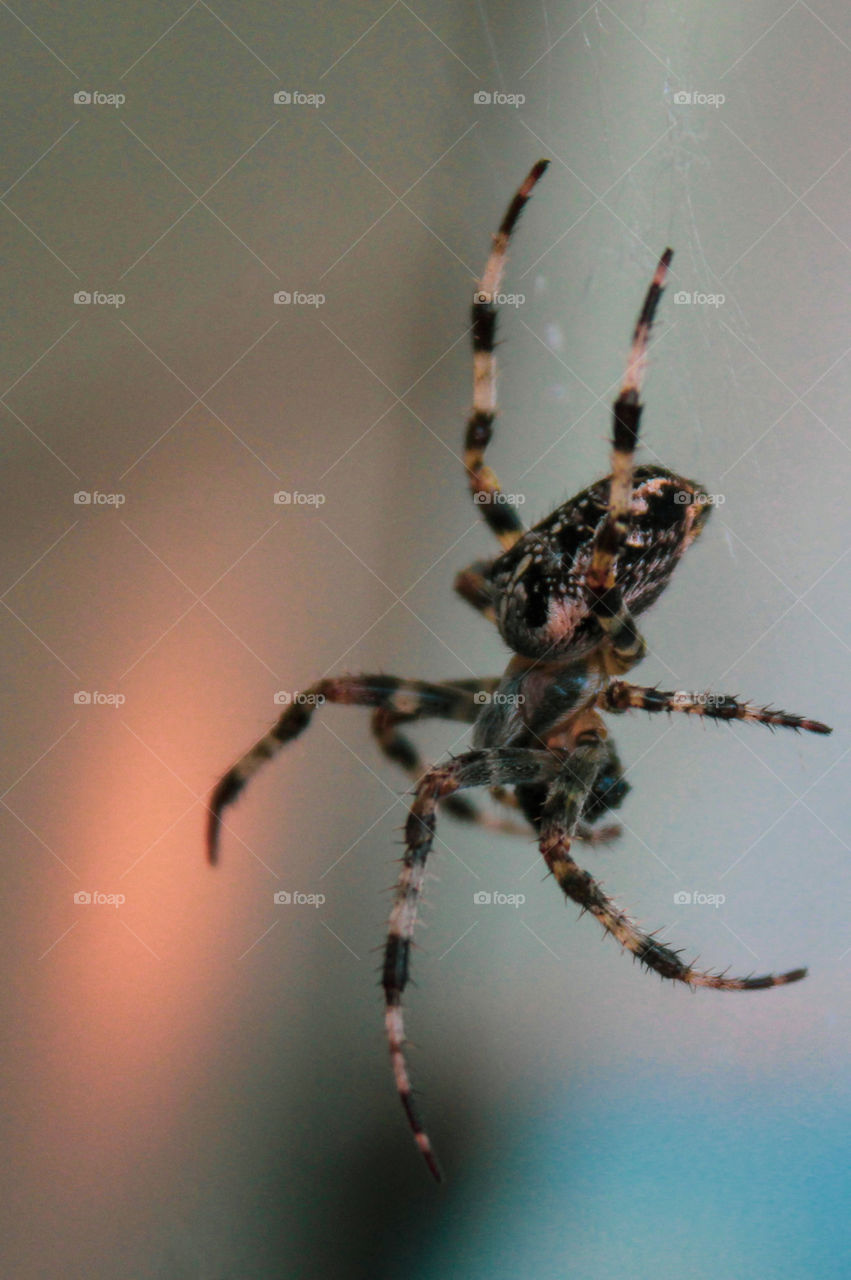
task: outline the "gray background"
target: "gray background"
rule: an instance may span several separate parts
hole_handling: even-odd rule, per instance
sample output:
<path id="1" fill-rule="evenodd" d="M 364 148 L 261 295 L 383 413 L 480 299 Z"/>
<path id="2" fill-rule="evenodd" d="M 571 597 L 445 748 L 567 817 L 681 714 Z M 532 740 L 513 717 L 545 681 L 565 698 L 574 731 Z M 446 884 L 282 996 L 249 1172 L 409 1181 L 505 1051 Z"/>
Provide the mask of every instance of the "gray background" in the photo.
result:
<path id="1" fill-rule="evenodd" d="M 20 1277 L 250 1277 L 334 1275 L 766 1277 L 847 1274 L 849 974 L 847 799 L 849 409 L 851 378 L 848 121 L 851 19 L 842 3 L 725 3 L 226 5 L 4 5 L 3 296 L 9 318 L 3 364 L 2 597 L 4 926 L 5 1272 Z M 370 743 L 365 713 L 329 708 L 232 812 L 217 873 L 202 861 L 203 799 L 225 766 L 274 718 L 274 692 L 301 689 L 326 672 L 380 670 L 437 679 L 500 671 L 507 654 L 495 633 L 450 592 L 455 570 L 494 547 L 466 495 L 458 453 L 469 399 L 468 302 L 493 230 L 513 189 L 540 154 L 554 161 L 520 226 L 505 287 L 526 299 L 503 316 L 500 421 L 491 461 L 530 523 L 606 470 L 610 403 L 653 261 L 667 242 L 677 250 L 650 363 L 643 454 L 698 479 L 724 502 L 644 627 L 651 652 L 635 678 L 667 688 L 718 689 L 830 721 L 831 739 L 638 716 L 612 723 L 632 784 L 618 845 L 581 854 L 621 903 L 709 966 L 747 972 L 811 965 L 806 983 L 752 996 L 670 990 L 632 964 L 545 881 L 534 845 L 442 823 L 408 1006 L 414 1074 L 450 1182 L 438 1191 L 420 1166 L 392 1091 L 375 982 L 407 785 Z M 463 749 L 456 726 L 422 727 L 426 756 Z M 275 906 L 279 889 L 326 895 L 321 908 Z M 474 905 L 477 891 L 525 894 L 521 908 Z M 323 505 L 274 505 L 277 490 L 323 495 Z M 276 291 L 325 295 L 321 306 L 274 304 Z M 74 304 L 77 291 L 124 295 L 122 306 Z M 326 95 L 321 105 L 273 103 L 279 90 Z M 722 907 L 675 904 L 677 891 L 726 897 Z M 74 903 L 77 891 L 124 895 L 121 906 Z M 78 691 L 123 695 L 124 704 L 74 704 Z M 73 101 L 78 91 L 125 95 L 121 106 Z M 525 95 L 522 105 L 474 102 L 479 92 Z M 123 503 L 74 504 L 78 491 L 124 496 Z M 724 297 L 720 304 L 675 302 L 677 291 Z"/>

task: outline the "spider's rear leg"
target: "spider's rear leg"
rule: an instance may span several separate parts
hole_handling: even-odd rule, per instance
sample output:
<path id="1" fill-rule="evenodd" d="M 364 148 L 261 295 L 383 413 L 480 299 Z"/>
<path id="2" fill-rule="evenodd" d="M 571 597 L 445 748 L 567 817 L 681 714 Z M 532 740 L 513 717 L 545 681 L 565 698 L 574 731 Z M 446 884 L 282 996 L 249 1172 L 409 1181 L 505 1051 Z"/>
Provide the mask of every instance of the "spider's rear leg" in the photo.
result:
<path id="1" fill-rule="evenodd" d="M 409 976 L 409 956 L 425 874 L 426 863 L 435 836 L 437 804 L 463 788 L 524 783 L 532 784 L 551 778 L 560 765 L 559 756 L 548 751 L 501 748 L 470 751 L 445 764 L 430 768 L 419 782 L 405 828 L 405 855 L 389 922 L 382 977 L 386 1003 L 385 1023 L 396 1085 L 410 1126 L 418 1146 L 435 1178 L 441 1180 L 438 1164 L 414 1103 L 404 1052 L 405 1038 L 401 1001 Z"/>
<path id="2" fill-rule="evenodd" d="M 524 528 L 514 506 L 503 501 L 502 491 L 496 475 L 484 462 L 485 451 L 490 441 L 497 410 L 495 340 L 497 316 L 497 300 L 502 280 L 509 241 L 520 214 L 537 182 L 548 166 L 548 161 L 541 160 L 532 169 L 510 204 L 497 233 L 482 278 L 474 295 L 472 310 L 472 330 L 474 371 L 473 408 L 467 426 L 464 461 L 474 502 L 478 505 L 487 524 L 497 536 L 506 551 L 523 535 Z"/>
<path id="3" fill-rule="evenodd" d="M 207 848 L 209 862 L 216 863 L 223 810 L 236 799 L 246 784 L 265 762 L 273 757 L 308 726 L 317 707 L 326 702 L 377 708 L 388 708 L 407 716 L 432 716 L 472 723 L 479 709 L 474 697 L 476 689 L 493 687 L 498 681 L 489 680 L 436 684 L 384 675 L 326 677 L 295 697 L 276 722 L 220 780 L 213 792 L 208 805 Z"/>
<path id="4" fill-rule="evenodd" d="M 590 874 L 577 865 L 570 853 L 572 835 L 586 796 L 593 786 L 605 754 L 605 743 L 593 731 L 580 734 L 562 772 L 551 785 L 542 817 L 540 846 L 543 857 L 565 894 L 582 908 L 595 916 L 605 929 L 640 961 L 663 977 L 695 986 L 704 986 L 724 990 L 742 990 L 761 989 L 790 983 L 805 977 L 807 970 L 802 968 L 776 975 L 740 978 L 700 971 L 683 962 L 678 953 L 644 932 L 608 897 Z"/>
<path id="5" fill-rule="evenodd" d="M 613 682 L 599 695 L 598 702 L 600 709 L 618 713 L 633 709 L 641 709 L 650 712 L 678 712 L 720 720 L 742 720 L 765 724 L 771 727 L 784 727 L 829 735 L 833 730 L 823 723 L 769 707 L 757 707 L 731 696 L 712 693 L 690 693 L 683 691 L 662 691 L 655 688 L 638 686 L 619 680 Z"/>

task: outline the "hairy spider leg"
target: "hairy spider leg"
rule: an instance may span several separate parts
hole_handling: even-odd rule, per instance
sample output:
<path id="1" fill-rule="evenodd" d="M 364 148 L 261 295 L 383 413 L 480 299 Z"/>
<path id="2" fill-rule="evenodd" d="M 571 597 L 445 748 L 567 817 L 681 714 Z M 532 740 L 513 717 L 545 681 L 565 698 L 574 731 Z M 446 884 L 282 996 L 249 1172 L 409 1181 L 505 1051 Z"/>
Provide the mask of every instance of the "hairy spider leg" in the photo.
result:
<path id="1" fill-rule="evenodd" d="M 566 763 L 566 767 L 551 784 L 541 823 L 540 849 L 547 865 L 565 894 L 585 911 L 592 913 L 603 927 L 643 964 L 663 977 L 690 985 L 726 990 L 755 990 L 789 984 L 805 977 L 807 971 L 804 967 L 784 973 L 739 978 L 699 970 L 681 960 L 679 953 L 640 930 L 630 917 L 609 898 L 590 874 L 577 865 L 570 853 L 572 830 L 586 794 L 593 784 L 602 754 L 603 743 L 583 733 Z"/>
<path id="2" fill-rule="evenodd" d="M 404 713 L 388 707 L 378 707 L 371 718 L 371 728 L 380 748 L 385 756 L 402 767 L 416 783 L 428 767 L 410 739 L 398 731 L 398 726 L 422 718 L 422 709 Z M 500 834 L 529 837 L 532 830 L 527 822 L 499 818 L 483 811 L 465 796 L 448 795 L 443 805 L 445 811 L 455 818 Z M 499 677 L 486 681 L 460 682 L 469 685 L 472 708 L 471 720 L 476 718 L 482 703 L 499 683 Z"/>
<path id="3" fill-rule="evenodd" d="M 385 991 L 385 1024 L 396 1086 L 415 1140 L 435 1179 L 442 1181 L 440 1169 L 414 1100 L 404 1051 L 405 1037 L 401 998 L 409 979 L 409 955 L 424 881 L 426 864 L 435 837 L 437 804 L 461 789 L 478 786 L 539 782 L 552 777 L 560 762 L 552 752 L 523 749 L 501 748 L 470 751 L 447 763 L 430 768 L 418 783 L 405 828 L 405 852 L 389 922 L 381 982 Z"/>
<path id="4" fill-rule="evenodd" d="M 597 704 L 601 710 L 617 713 L 639 708 L 648 712 L 677 712 L 719 720 L 740 720 L 765 724 L 771 727 L 784 727 L 829 735 L 833 730 L 823 723 L 768 706 L 756 707 L 733 696 L 717 694 L 707 691 L 703 693 L 689 693 L 685 691 L 662 691 L 657 688 L 639 686 L 616 679 L 598 697 Z"/>
<path id="5" fill-rule="evenodd" d="M 541 160 L 535 164 L 509 205 L 498 231 L 493 239 L 493 246 L 472 304 L 472 336 L 474 375 L 472 412 L 467 425 L 464 460 L 472 495 L 490 529 L 494 532 L 505 550 L 510 549 L 525 531 L 513 505 L 500 500 L 502 492 L 497 476 L 484 462 L 484 453 L 490 441 L 497 410 L 495 340 L 498 304 L 497 300 L 504 270 L 510 237 L 535 185 L 548 166 L 549 161 Z"/>
<path id="6" fill-rule="evenodd" d="M 456 593 L 492 623 L 496 621 L 493 597 L 493 588 L 486 577 L 493 562 L 492 560 L 477 560 L 457 574 L 453 587 Z"/>
<path id="7" fill-rule="evenodd" d="M 613 407 L 612 472 L 610 483 L 607 516 L 595 535 L 591 561 L 586 578 L 589 607 L 610 640 L 616 669 L 621 672 L 636 664 L 645 654 L 645 645 L 615 581 L 614 562 L 628 535 L 633 479 L 634 457 L 639 432 L 642 409 L 640 394 L 646 367 L 647 351 L 653 319 L 663 290 L 673 251 L 668 247 L 660 258 L 634 330 L 624 381 Z"/>
<path id="8" fill-rule="evenodd" d="M 480 708 L 475 696 L 477 690 L 488 691 L 496 686 L 498 680 L 483 678 L 481 685 L 474 681 L 447 682 L 438 684 L 381 674 L 322 678 L 304 692 L 294 696 L 273 726 L 225 773 L 213 790 L 208 806 L 207 851 L 209 863 L 216 864 L 223 811 L 236 799 L 247 783 L 263 765 L 306 729 L 317 707 L 326 702 L 384 709 L 412 718 L 435 717 L 472 724 Z"/>

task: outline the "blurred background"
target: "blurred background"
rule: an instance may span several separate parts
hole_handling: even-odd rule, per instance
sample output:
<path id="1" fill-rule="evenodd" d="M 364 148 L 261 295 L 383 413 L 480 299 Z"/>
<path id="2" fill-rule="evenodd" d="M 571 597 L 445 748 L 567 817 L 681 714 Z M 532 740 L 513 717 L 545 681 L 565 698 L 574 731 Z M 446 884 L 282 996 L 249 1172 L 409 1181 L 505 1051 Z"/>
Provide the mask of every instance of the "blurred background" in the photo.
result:
<path id="1" fill-rule="evenodd" d="M 2 360 L 2 695 L 4 1274 L 18 1278 L 509 1277 L 830 1277 L 848 1275 L 849 989 L 848 731 L 851 258 L 849 107 L 851 17 L 842 3 L 420 3 L 63 5 L 48 0 L 0 9 L 6 119 L 1 218 L 7 339 Z M 412 1071 L 449 1182 L 433 1186 L 407 1133 L 388 1068 L 377 973 L 409 784 L 375 749 L 363 710 L 328 708 L 229 813 L 218 870 L 203 861 L 204 800 L 220 774 L 279 713 L 276 701 L 330 672 L 384 671 L 434 680 L 500 672 L 508 656 L 496 633 L 450 590 L 456 570 L 495 549 L 467 496 L 459 455 L 470 394 L 469 299 L 506 201 L 539 155 L 552 159 L 513 245 L 501 329 L 501 419 L 489 459 L 530 524 L 607 470 L 610 407 L 637 309 L 660 250 L 677 250 L 650 360 L 641 456 L 697 478 L 718 501 L 707 531 L 643 626 L 650 652 L 634 679 L 666 688 L 715 689 L 831 722 L 832 738 L 636 715 L 611 721 L 631 784 L 617 844 L 580 853 L 618 901 L 706 966 L 747 973 L 810 965 L 805 983 L 746 995 L 670 989 L 629 961 L 546 880 L 534 843 L 441 823 L 408 1002 Z M 428 760 L 465 747 L 457 725 L 427 724 L 415 734 Z"/>

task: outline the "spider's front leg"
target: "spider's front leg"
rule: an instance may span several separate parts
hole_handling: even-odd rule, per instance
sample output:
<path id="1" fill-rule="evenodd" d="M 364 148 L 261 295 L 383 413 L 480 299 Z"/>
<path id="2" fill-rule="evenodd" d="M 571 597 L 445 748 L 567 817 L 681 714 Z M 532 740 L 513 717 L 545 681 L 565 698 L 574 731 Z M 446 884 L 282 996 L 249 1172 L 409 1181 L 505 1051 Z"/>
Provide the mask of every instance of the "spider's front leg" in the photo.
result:
<path id="1" fill-rule="evenodd" d="M 704 986 L 724 990 L 755 990 L 787 984 L 803 978 L 807 971 L 803 968 L 776 975 L 740 978 L 700 971 L 683 962 L 678 953 L 644 932 L 608 897 L 590 874 L 578 866 L 571 855 L 571 840 L 585 797 L 591 789 L 605 755 L 604 727 L 594 728 L 593 717 L 590 725 L 573 735 L 575 746 L 568 756 L 563 770 L 551 785 L 542 816 L 540 846 L 543 857 L 566 896 L 596 917 L 603 927 L 642 963 L 663 977 L 695 986 Z"/>
<path id="2" fill-rule="evenodd" d="M 596 532 L 585 583 L 589 608 L 610 640 L 613 672 L 622 673 L 641 660 L 645 652 L 645 644 L 636 627 L 615 578 L 615 560 L 627 540 L 633 485 L 634 456 L 638 438 L 642 408 L 640 394 L 646 365 L 648 345 L 653 321 L 662 293 L 673 254 L 671 249 L 666 249 L 659 261 L 634 330 L 625 377 L 613 410 L 612 469 L 606 518 Z"/>
<path id="3" fill-rule="evenodd" d="M 466 431 L 464 462 L 474 502 L 478 505 L 487 524 L 497 536 L 506 551 L 523 535 L 524 529 L 514 506 L 502 501 L 502 491 L 497 477 L 484 462 L 485 451 L 490 441 L 497 410 L 495 341 L 498 299 L 510 237 L 535 185 L 548 166 L 548 161 L 542 159 L 532 169 L 513 199 L 493 240 L 493 247 L 474 298 L 472 310 L 472 330 L 474 373 L 473 406 Z"/>
<path id="4" fill-rule="evenodd" d="M 435 1178 L 440 1181 L 441 1175 L 430 1141 L 424 1129 L 414 1102 L 404 1053 L 405 1037 L 401 1001 L 409 976 L 409 956 L 425 874 L 426 862 L 434 841 L 437 804 L 461 789 L 477 786 L 496 786 L 522 783 L 531 784 L 551 779 L 559 767 L 560 757 L 550 752 L 525 749 L 498 748 L 470 751 L 446 764 L 430 768 L 419 782 L 405 828 L 405 854 L 390 919 L 384 957 L 382 981 L 385 993 L 385 1023 L 396 1085 L 406 1115 L 417 1144 Z"/>

